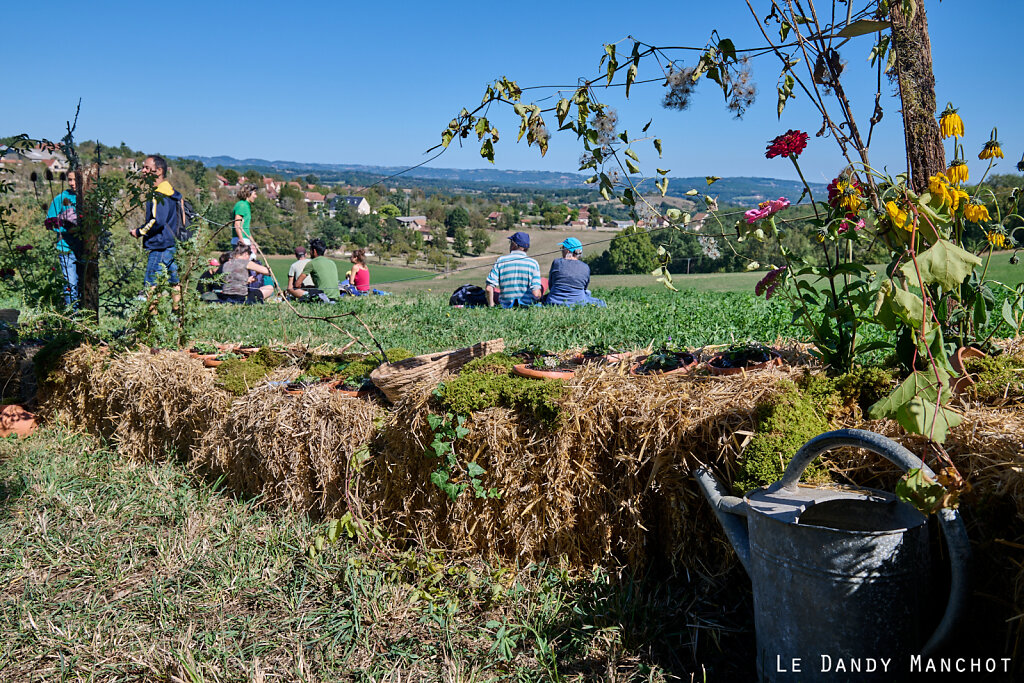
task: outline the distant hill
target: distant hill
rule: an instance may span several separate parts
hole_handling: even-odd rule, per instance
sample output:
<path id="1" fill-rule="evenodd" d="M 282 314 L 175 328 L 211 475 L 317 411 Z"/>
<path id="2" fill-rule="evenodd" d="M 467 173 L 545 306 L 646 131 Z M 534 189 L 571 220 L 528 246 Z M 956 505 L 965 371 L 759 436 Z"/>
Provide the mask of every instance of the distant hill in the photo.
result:
<path id="1" fill-rule="evenodd" d="M 315 163 L 257 159 L 238 159 L 228 156 L 205 157 L 192 155 L 181 158 L 198 160 L 208 167 L 222 166 L 242 172 L 250 168 L 265 174 L 279 174 L 289 176 L 316 174 L 324 184 L 368 185 L 390 176 L 401 175 L 389 184 L 418 187 L 432 187 L 453 191 L 461 190 L 471 192 L 536 189 L 553 190 L 588 190 L 594 187 L 584 183 L 585 175 L 571 172 L 525 171 L 490 169 L 454 169 L 423 166 L 409 171 L 402 167 Z M 802 185 L 796 181 L 767 178 L 741 177 L 722 178 L 709 188 L 704 177 L 670 177 L 668 195 L 682 196 L 691 188 L 717 196 L 722 204 L 751 204 L 781 196 L 796 200 L 802 191 Z M 816 193 L 824 192 L 825 186 L 821 184 L 811 184 Z"/>

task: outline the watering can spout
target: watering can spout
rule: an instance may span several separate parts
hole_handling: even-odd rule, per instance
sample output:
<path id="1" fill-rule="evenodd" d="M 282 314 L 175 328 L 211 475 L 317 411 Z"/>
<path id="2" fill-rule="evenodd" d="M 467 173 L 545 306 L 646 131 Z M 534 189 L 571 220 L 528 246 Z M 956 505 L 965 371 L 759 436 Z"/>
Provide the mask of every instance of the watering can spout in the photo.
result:
<path id="1" fill-rule="evenodd" d="M 709 502 L 744 568 L 749 573 L 750 551 L 748 531 L 746 517 L 747 506 L 743 499 L 729 494 L 724 488 L 706 468 L 700 467 L 695 472 L 695 477 L 702 492 Z"/>

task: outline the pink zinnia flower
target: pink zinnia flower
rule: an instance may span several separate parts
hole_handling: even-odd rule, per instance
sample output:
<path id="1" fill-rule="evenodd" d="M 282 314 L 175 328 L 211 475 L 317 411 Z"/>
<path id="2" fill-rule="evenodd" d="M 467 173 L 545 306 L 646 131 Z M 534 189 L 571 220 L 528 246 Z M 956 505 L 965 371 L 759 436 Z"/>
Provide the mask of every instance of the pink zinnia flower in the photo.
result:
<path id="1" fill-rule="evenodd" d="M 781 277 L 787 270 L 789 266 L 784 266 L 768 272 L 755 286 L 755 295 L 760 297 L 763 293 L 768 301 L 774 295 L 781 282 Z"/>
<path id="2" fill-rule="evenodd" d="M 766 201 L 759 204 L 757 209 L 753 209 L 746 211 L 744 215 L 747 223 L 750 224 L 768 217 L 789 206 L 790 204 L 789 200 L 781 197 L 779 199 Z"/>
<path id="3" fill-rule="evenodd" d="M 837 231 L 840 235 L 852 227 L 856 232 L 865 228 L 865 223 L 863 219 L 858 217 L 856 214 L 851 213 L 846 215 Z"/>

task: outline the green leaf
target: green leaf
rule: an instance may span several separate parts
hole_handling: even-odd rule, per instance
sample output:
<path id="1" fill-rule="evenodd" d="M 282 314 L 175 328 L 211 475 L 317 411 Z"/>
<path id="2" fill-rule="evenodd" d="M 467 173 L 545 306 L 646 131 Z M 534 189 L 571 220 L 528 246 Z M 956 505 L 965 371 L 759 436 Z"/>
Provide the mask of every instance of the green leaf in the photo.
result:
<path id="1" fill-rule="evenodd" d="M 896 495 L 902 500 L 913 505 L 926 516 L 936 512 L 943 507 L 946 500 L 946 491 L 942 486 L 925 475 L 921 468 L 913 468 L 902 477 L 896 485 L 895 490 Z"/>
<path id="2" fill-rule="evenodd" d="M 1003 300 L 1001 311 L 1001 314 L 1003 319 L 1014 331 L 1019 332 L 1019 326 L 1015 317 L 1014 316 L 1013 308 L 1008 298 Z"/>
<path id="3" fill-rule="evenodd" d="M 880 21 L 864 19 L 853 22 L 846 26 L 836 35 L 847 38 L 874 33 L 890 28 L 890 23 L 886 21 Z"/>
<path id="4" fill-rule="evenodd" d="M 723 57 L 723 61 L 736 61 L 736 49 L 732 40 L 730 39 L 721 39 L 717 46 L 719 51 Z"/>
<path id="5" fill-rule="evenodd" d="M 793 96 L 792 92 L 796 81 L 792 75 L 787 73 L 784 78 L 782 85 L 778 86 L 778 93 L 777 116 L 780 118 L 788 100 L 792 98 Z"/>
<path id="6" fill-rule="evenodd" d="M 632 63 L 627 70 L 625 88 L 625 95 L 627 99 L 630 93 L 630 89 L 638 73 L 638 68 L 636 63 Z"/>
<path id="7" fill-rule="evenodd" d="M 949 430 L 962 422 L 962 417 L 957 413 L 922 397 L 915 397 L 905 404 L 897 411 L 895 418 L 907 431 L 929 437 L 938 443 L 944 443 Z"/>
<path id="8" fill-rule="evenodd" d="M 696 196 L 699 192 L 695 189 L 691 189 L 686 192 L 685 193 L 686 196 Z"/>
<path id="9" fill-rule="evenodd" d="M 639 158 L 636 152 L 631 148 L 627 148 L 625 151 L 625 155 L 629 157 L 635 161 L 639 162 Z"/>
<path id="10" fill-rule="evenodd" d="M 934 370 L 915 371 L 888 396 L 878 401 L 870 407 L 869 414 L 872 419 L 879 419 L 896 417 L 901 408 L 915 398 L 919 398 L 926 402 L 935 403 L 939 397 L 941 390 L 943 402 L 949 400 L 948 377 L 944 371 L 938 371 L 941 382 L 937 381 Z"/>
<path id="11" fill-rule="evenodd" d="M 469 429 L 465 427 L 460 426 L 455 429 L 455 436 L 457 439 L 461 439 L 468 435 L 470 431 Z"/>
<path id="12" fill-rule="evenodd" d="M 440 416 L 432 413 L 427 415 L 427 420 L 431 430 L 436 432 L 443 422 L 443 418 Z"/>
<path id="13" fill-rule="evenodd" d="M 660 139 L 654 139 L 653 144 L 660 157 L 662 154 L 662 143 Z"/>
<path id="14" fill-rule="evenodd" d="M 467 466 L 467 474 L 472 478 L 477 478 L 486 473 L 485 469 L 475 462 L 470 462 Z"/>
<path id="15" fill-rule="evenodd" d="M 561 98 L 556 105 L 556 115 L 560 128 L 563 124 L 569 112 L 571 104 L 569 100 L 565 98 Z"/>
<path id="16" fill-rule="evenodd" d="M 923 284 L 938 284 L 945 291 L 951 291 L 968 277 L 974 269 L 982 264 L 982 260 L 973 254 L 946 240 L 938 240 L 934 245 L 917 257 L 917 263 Z M 912 284 L 918 284 L 918 276 L 913 262 L 909 261 L 901 267 L 901 271 Z"/>
<path id="17" fill-rule="evenodd" d="M 664 177 L 659 181 L 654 184 L 659 190 L 662 196 L 666 195 L 669 183 L 668 177 Z"/>
<path id="18" fill-rule="evenodd" d="M 667 175 L 670 171 L 665 169 L 657 168 L 656 171 L 658 174 L 663 176 Z"/>
<path id="19" fill-rule="evenodd" d="M 640 170 L 639 166 L 633 161 L 627 158 L 625 161 L 628 171 L 633 174 L 639 174 Z"/>
<path id="20" fill-rule="evenodd" d="M 646 133 L 650 126 L 653 120 L 654 119 L 651 119 L 644 125 L 642 129 L 642 133 Z"/>
<path id="21" fill-rule="evenodd" d="M 708 186 L 712 185 L 713 184 L 719 180 L 721 180 L 721 177 L 715 176 L 706 176 L 705 179 Z"/>
<path id="22" fill-rule="evenodd" d="M 482 143 L 480 151 L 481 157 L 487 159 L 490 163 L 494 164 L 494 151 L 492 139 L 487 139 Z"/>

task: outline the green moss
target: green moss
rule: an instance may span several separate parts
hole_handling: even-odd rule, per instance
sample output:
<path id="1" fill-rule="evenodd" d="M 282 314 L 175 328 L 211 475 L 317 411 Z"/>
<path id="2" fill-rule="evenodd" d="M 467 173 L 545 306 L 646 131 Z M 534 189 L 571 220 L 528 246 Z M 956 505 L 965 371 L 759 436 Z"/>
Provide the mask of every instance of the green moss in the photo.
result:
<path id="1" fill-rule="evenodd" d="M 62 356 L 85 342 L 85 336 L 80 332 L 73 330 L 65 330 L 59 332 L 42 346 L 33 358 L 33 365 L 37 380 L 42 382 L 47 380 L 51 372 L 56 369 Z"/>
<path id="2" fill-rule="evenodd" d="M 822 402 L 822 396 L 834 395 L 825 391 L 826 384 L 816 383 L 812 391 L 801 391 L 797 385 L 788 382 L 780 385 L 781 391 L 757 406 L 755 434 L 744 451 L 739 474 L 733 485 L 738 490 L 744 492 L 754 488 L 772 483 L 781 478 L 785 466 L 800 447 L 809 440 L 830 429 L 826 413 L 828 406 L 838 399 L 832 398 Z M 825 481 L 829 479 L 827 469 L 817 460 L 806 469 L 803 478 L 808 481 Z"/>
<path id="3" fill-rule="evenodd" d="M 836 380 L 835 387 L 840 399 L 844 405 L 855 403 L 859 405 L 863 411 L 867 412 L 870 406 L 889 394 L 894 388 L 896 381 L 894 373 L 890 370 L 877 367 L 857 367 Z"/>
<path id="4" fill-rule="evenodd" d="M 509 408 L 549 425 L 556 423 L 559 415 L 559 400 L 564 392 L 564 384 L 559 380 L 538 380 L 507 374 L 497 374 L 493 372 L 494 365 L 488 366 L 480 365 L 489 369 L 461 373 L 439 387 L 440 402 L 447 411 L 466 415 L 486 408 L 499 406 Z"/>
<path id="5" fill-rule="evenodd" d="M 516 359 L 503 352 L 488 355 L 481 358 L 471 360 L 461 369 L 461 373 L 474 372 L 489 374 L 508 374 L 516 363 Z"/>
<path id="6" fill-rule="evenodd" d="M 983 401 L 998 400 L 1013 398 L 1018 399 L 1024 397 L 1024 359 L 1014 356 L 1005 354 L 997 356 L 988 356 L 980 358 L 969 358 L 965 363 L 965 370 L 972 375 L 976 375 L 974 389 L 977 393 L 978 398 Z"/>
<path id="7" fill-rule="evenodd" d="M 233 394 L 239 396 L 246 394 L 252 387 L 260 383 L 269 373 L 270 369 L 260 363 L 238 359 L 232 359 L 225 361 L 216 367 L 215 371 L 221 386 Z"/>
<path id="8" fill-rule="evenodd" d="M 270 369 L 275 369 L 284 365 L 288 362 L 288 358 L 285 354 L 273 351 L 266 347 L 261 347 L 258 352 L 249 357 L 249 362 L 254 362 Z"/>
<path id="9" fill-rule="evenodd" d="M 348 364 L 329 361 L 320 361 L 309 364 L 306 368 L 303 374 L 320 379 L 324 379 L 337 376 Z"/>

